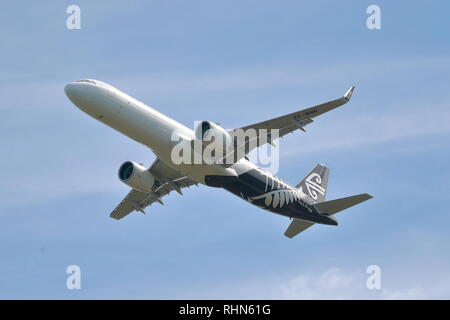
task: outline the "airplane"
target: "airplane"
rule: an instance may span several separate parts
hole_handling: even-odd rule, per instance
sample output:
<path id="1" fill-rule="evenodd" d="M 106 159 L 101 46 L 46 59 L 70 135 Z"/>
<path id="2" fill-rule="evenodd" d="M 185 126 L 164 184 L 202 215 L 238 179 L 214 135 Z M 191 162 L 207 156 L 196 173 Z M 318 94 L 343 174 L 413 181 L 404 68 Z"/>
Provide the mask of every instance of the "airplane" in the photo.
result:
<path id="1" fill-rule="evenodd" d="M 287 238 L 292 238 L 315 224 L 338 225 L 335 214 L 373 197 L 366 193 L 329 201 L 325 199 L 328 183 L 329 169 L 319 163 L 298 185 L 292 186 L 250 161 L 246 154 L 265 143 L 274 143 L 266 130 L 277 130 L 278 136 L 282 137 L 297 130 L 305 130 L 305 126 L 313 122 L 313 118 L 346 104 L 350 99 L 355 87 L 353 86 L 340 98 L 282 116 L 233 130 L 226 130 L 216 123 L 209 121 L 201 121 L 193 130 L 174 120 L 110 85 L 102 81 L 91 79 L 84 79 L 67 84 L 64 89 L 67 96 L 74 105 L 92 117 L 151 149 L 157 158 L 149 168 L 134 161 L 126 161 L 119 167 L 118 176 L 121 181 L 131 187 L 130 191 L 111 213 L 110 217 L 119 220 L 134 211 L 145 213 L 144 209 L 154 203 L 164 204 L 162 198 L 174 190 L 182 195 L 182 189 L 199 184 L 224 189 L 260 208 L 292 219 L 284 234 Z M 231 164 L 225 164 L 218 161 L 211 163 L 177 163 L 173 157 L 173 133 L 176 132 L 181 141 L 192 148 L 195 142 L 204 143 L 203 138 L 212 134 L 228 139 L 236 132 L 249 129 L 260 130 L 265 136 L 266 140 L 259 136 L 252 146 L 245 140 L 245 152 L 233 157 Z M 241 148 L 234 143 L 231 148 Z"/>

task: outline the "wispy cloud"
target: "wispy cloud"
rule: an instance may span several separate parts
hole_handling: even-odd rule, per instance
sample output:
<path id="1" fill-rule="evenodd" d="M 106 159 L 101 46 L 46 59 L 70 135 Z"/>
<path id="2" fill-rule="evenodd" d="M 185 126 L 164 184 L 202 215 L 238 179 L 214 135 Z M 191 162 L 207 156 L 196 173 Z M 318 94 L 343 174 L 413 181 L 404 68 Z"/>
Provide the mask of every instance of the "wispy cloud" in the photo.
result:
<path id="1" fill-rule="evenodd" d="M 281 284 L 277 290 L 280 297 L 284 299 L 344 299 L 349 298 L 348 293 L 348 288 L 354 285 L 355 279 L 354 275 L 344 273 L 340 270 L 336 268 L 328 270 L 321 274 L 315 277 L 310 275 L 299 275 L 287 281 L 287 284 Z"/>
<path id="2" fill-rule="evenodd" d="M 445 69 L 450 69 L 450 58 L 437 56 L 436 57 L 397 59 L 345 61 L 339 64 L 326 64 L 316 65 L 296 63 L 279 64 L 275 66 L 265 66 L 216 71 L 202 71 L 193 73 L 187 72 L 173 72 L 157 73 L 144 75 L 122 76 L 116 79 L 110 79 L 114 83 L 127 83 L 138 91 L 147 91 L 163 93 L 202 91 L 247 90 L 258 89 L 265 90 L 270 88 L 295 87 L 309 87 L 319 84 L 329 84 L 337 81 L 351 78 L 355 81 L 374 80 L 383 78 L 386 83 L 391 81 L 397 77 L 386 77 L 386 74 L 399 75 L 408 70 L 410 77 L 412 72 L 418 74 L 424 70 Z"/>
<path id="3" fill-rule="evenodd" d="M 421 299 L 425 299 L 427 298 L 424 292 L 419 288 L 414 287 L 412 288 L 407 289 L 391 290 L 387 289 L 382 291 L 382 295 L 383 299 L 390 300 L 404 300 Z"/>
<path id="4" fill-rule="evenodd" d="M 382 279 L 382 288 L 371 290 L 367 288 L 366 283 L 368 275 L 360 270 L 345 270 L 337 268 L 330 268 L 318 273 L 308 272 L 285 278 L 275 277 L 276 278 L 264 277 L 264 281 L 238 282 L 221 287 L 218 287 L 213 290 L 209 289 L 204 292 L 190 293 L 187 295 L 197 298 L 232 299 L 267 299 L 308 300 L 323 299 L 336 300 L 363 299 L 380 300 L 398 299 L 402 300 L 415 299 L 445 299 L 449 297 L 450 293 L 449 288 L 443 289 L 444 285 L 438 285 L 436 281 L 430 281 L 427 286 L 412 284 L 408 284 L 392 283 L 384 284 Z M 440 282 L 449 283 L 448 279 L 443 278 Z"/>
<path id="5" fill-rule="evenodd" d="M 450 135 L 450 129 L 448 125 L 450 121 L 450 101 L 426 106 L 421 105 L 410 106 L 407 111 L 402 111 L 392 106 L 387 105 L 383 107 L 377 115 L 354 115 L 350 112 L 347 112 L 348 118 L 339 117 L 333 121 L 326 121 L 326 125 L 321 125 L 321 119 L 317 119 L 316 123 L 309 124 L 308 133 L 302 137 L 292 137 L 288 136 L 280 141 L 280 153 L 285 157 L 295 156 L 301 153 L 313 152 L 334 149 L 346 149 L 346 150 L 364 145 L 379 144 L 385 144 L 406 139 L 437 135 Z M 293 144 L 298 143 L 299 138 L 302 142 L 302 148 L 295 148 Z"/>
<path id="6" fill-rule="evenodd" d="M 424 299 L 427 297 L 425 292 L 419 287 L 414 287 L 403 289 L 378 289 L 369 290 L 365 285 L 366 280 L 360 273 L 345 271 L 336 268 L 332 268 L 318 275 L 301 275 L 293 278 L 285 284 L 280 284 L 279 297 L 283 299 L 402 299 Z"/>

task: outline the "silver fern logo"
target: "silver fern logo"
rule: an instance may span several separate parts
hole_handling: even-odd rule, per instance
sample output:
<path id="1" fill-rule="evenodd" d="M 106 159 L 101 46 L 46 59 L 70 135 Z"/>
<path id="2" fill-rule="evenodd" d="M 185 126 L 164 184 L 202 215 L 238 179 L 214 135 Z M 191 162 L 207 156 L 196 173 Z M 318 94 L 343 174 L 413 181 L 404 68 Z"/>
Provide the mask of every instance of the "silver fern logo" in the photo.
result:
<path id="1" fill-rule="evenodd" d="M 285 205 L 298 201 L 304 197 L 303 193 L 297 189 L 281 189 L 277 190 L 271 191 L 262 195 L 249 198 L 252 202 L 253 201 L 261 199 L 264 199 L 264 204 L 268 207 L 272 206 L 273 208 L 277 208 L 277 207 L 281 208 Z"/>
<path id="2" fill-rule="evenodd" d="M 323 197 L 325 194 L 325 189 L 321 186 L 322 182 L 322 179 L 320 175 L 316 173 L 312 173 L 312 174 L 308 176 L 305 180 L 305 183 L 309 196 L 315 200 L 319 199 L 318 198 L 318 194 L 322 195 Z"/>

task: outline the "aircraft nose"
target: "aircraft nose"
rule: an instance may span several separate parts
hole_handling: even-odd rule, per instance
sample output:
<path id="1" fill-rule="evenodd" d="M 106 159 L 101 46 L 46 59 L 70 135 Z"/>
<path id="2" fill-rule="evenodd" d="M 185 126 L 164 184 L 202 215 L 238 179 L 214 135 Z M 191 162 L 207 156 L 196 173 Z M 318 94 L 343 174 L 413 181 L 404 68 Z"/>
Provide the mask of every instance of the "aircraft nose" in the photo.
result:
<path id="1" fill-rule="evenodd" d="M 93 96 L 95 96 L 96 92 L 94 88 L 89 84 L 81 83 L 77 81 L 67 84 L 64 88 L 65 93 L 69 99 L 74 105 L 83 110 L 89 108 L 91 100 L 93 100 Z"/>
<path id="2" fill-rule="evenodd" d="M 79 85 L 75 83 L 68 83 L 64 88 L 65 93 L 69 99 L 73 102 L 75 102 L 77 95 L 78 97 L 79 89 Z"/>
<path id="3" fill-rule="evenodd" d="M 107 93 L 92 80 L 79 80 L 65 85 L 64 89 L 65 93 L 71 102 L 78 108 L 90 115 L 96 117 L 105 113 L 105 110 L 108 110 L 108 97 Z"/>

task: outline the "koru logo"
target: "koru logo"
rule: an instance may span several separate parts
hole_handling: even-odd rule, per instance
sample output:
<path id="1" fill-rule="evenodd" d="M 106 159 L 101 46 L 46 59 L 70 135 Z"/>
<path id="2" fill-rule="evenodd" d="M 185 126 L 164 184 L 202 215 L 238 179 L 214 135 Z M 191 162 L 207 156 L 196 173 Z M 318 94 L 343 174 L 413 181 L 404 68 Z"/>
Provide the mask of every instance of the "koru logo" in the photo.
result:
<path id="1" fill-rule="evenodd" d="M 307 190 L 309 194 L 314 200 L 318 200 L 318 193 L 322 195 L 322 197 L 325 193 L 325 189 L 321 186 L 322 182 L 322 179 L 320 175 L 316 173 L 313 173 L 307 177 L 305 181 L 305 183 Z"/>

